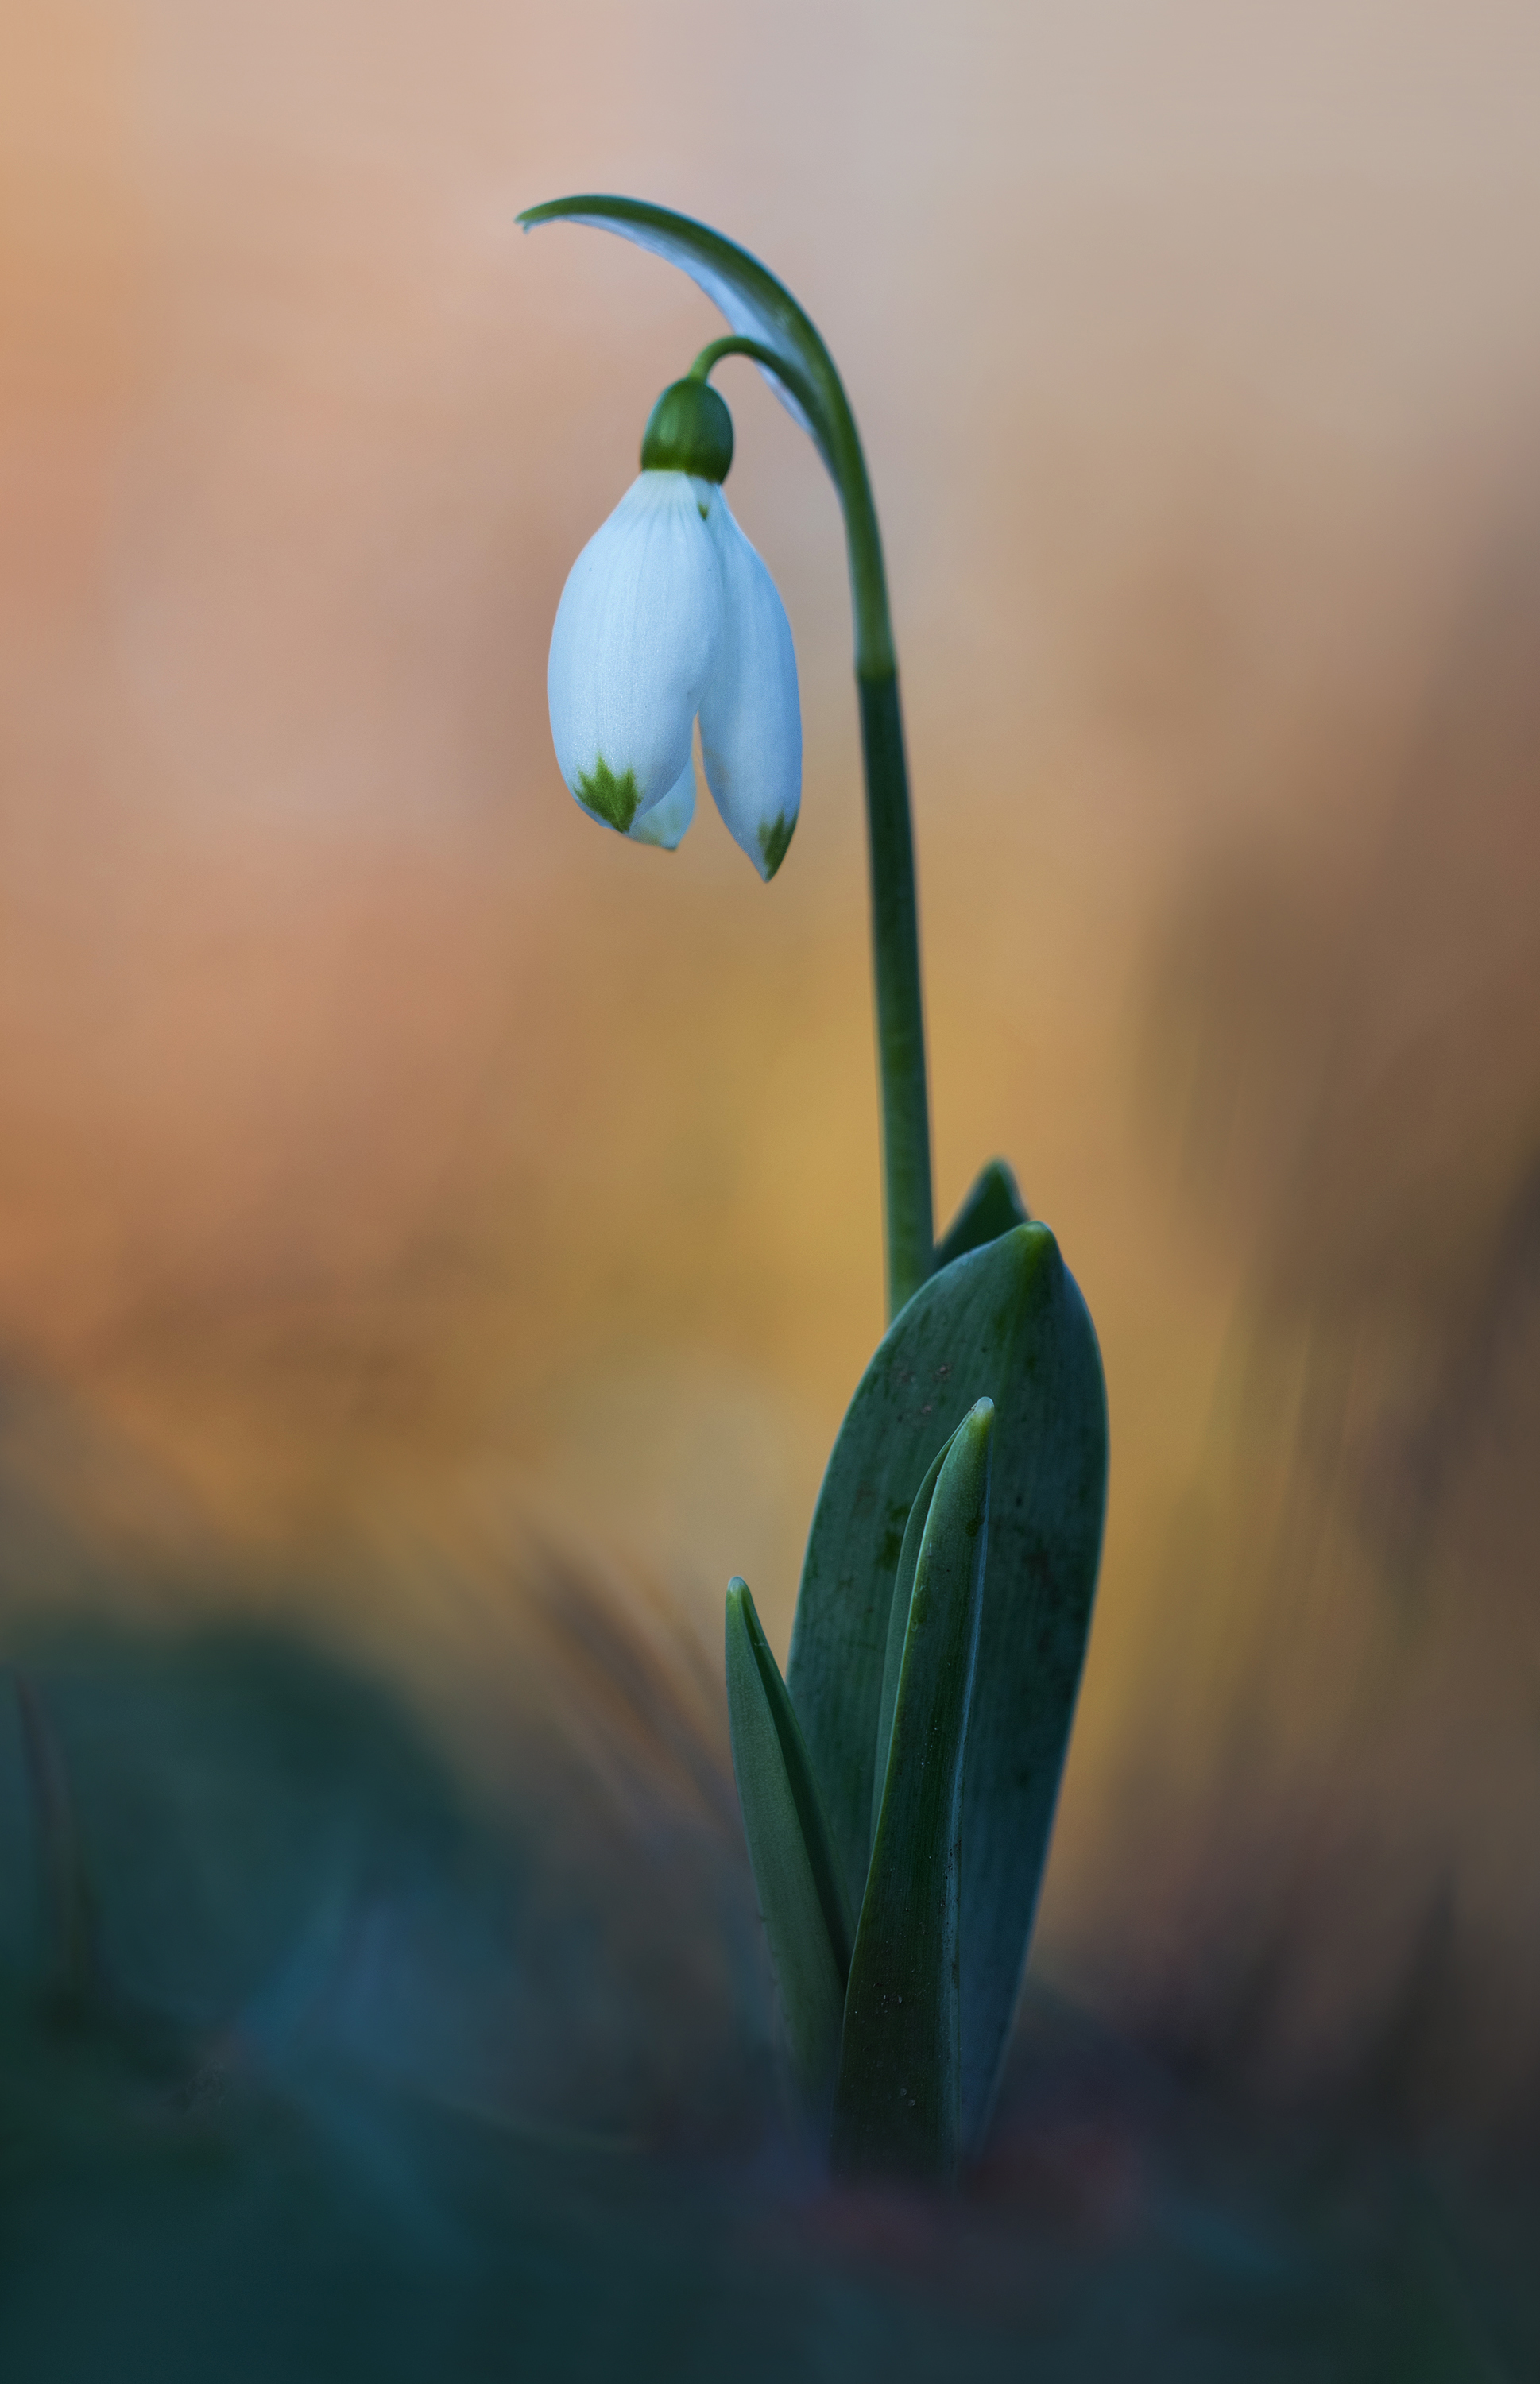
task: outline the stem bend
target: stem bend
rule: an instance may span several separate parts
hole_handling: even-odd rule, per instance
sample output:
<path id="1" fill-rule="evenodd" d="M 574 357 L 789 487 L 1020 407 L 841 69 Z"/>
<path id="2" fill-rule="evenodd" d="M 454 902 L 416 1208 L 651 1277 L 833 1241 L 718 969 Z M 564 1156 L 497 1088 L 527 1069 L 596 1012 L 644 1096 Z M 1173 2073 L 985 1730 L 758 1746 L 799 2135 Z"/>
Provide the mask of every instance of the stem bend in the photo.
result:
<path id="1" fill-rule="evenodd" d="M 822 338 L 796 299 L 756 258 L 704 224 L 648 203 L 615 195 L 582 195 L 544 204 L 519 216 L 526 230 L 558 218 L 585 223 L 627 238 L 689 273 L 733 325 L 731 334 L 702 350 L 690 373 L 702 379 L 724 356 L 744 354 L 779 380 L 792 410 L 811 434 L 836 485 L 846 526 L 865 782 L 878 1064 L 881 1099 L 888 1310 L 893 1317 L 934 1271 L 934 1228 L 925 1051 L 913 832 L 894 644 L 878 522 L 860 440 L 842 383 Z"/>

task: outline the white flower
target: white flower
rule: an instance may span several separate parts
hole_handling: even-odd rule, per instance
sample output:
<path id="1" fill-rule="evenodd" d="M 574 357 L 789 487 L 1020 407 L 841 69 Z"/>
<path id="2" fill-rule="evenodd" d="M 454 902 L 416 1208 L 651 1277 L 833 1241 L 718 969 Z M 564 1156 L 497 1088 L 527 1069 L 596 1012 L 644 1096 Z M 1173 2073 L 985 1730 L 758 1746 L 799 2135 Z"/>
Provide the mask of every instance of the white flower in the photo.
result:
<path id="1" fill-rule="evenodd" d="M 674 788 L 689 759 L 692 725 L 717 655 L 723 614 L 721 568 L 704 518 L 716 490 L 680 472 L 644 471 L 578 557 L 566 581 L 555 618 L 548 667 L 548 701 L 557 760 L 568 788 L 584 809 L 623 833 Z"/>
<path id="2" fill-rule="evenodd" d="M 633 840 L 654 845 L 670 851 L 677 849 L 694 815 L 696 793 L 693 760 L 688 760 L 677 782 L 664 798 L 637 818 L 627 833 Z"/>
<path id="3" fill-rule="evenodd" d="M 700 709 L 702 754 L 708 785 L 729 832 L 767 880 L 775 875 L 789 843 L 801 805 L 801 731 L 796 660 L 789 623 L 769 571 L 732 515 L 719 488 L 709 515 L 724 579 L 723 629 L 716 664 Z"/>
<path id="4" fill-rule="evenodd" d="M 707 782 L 729 831 L 767 879 L 784 858 L 800 805 L 801 736 L 795 657 L 789 624 L 768 571 L 730 514 L 718 484 L 678 470 L 646 468 L 574 565 L 558 607 L 547 672 L 550 713 L 558 763 L 570 791 L 590 814 L 638 840 L 675 849 L 694 815 L 691 728 L 699 714 Z"/>

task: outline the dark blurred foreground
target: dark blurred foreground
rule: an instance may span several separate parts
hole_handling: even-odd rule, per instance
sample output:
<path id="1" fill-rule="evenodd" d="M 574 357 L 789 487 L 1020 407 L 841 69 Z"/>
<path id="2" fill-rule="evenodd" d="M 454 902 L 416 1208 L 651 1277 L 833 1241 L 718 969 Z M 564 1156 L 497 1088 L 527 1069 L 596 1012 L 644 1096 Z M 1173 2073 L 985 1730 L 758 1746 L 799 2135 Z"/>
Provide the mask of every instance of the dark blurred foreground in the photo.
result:
<path id="1" fill-rule="evenodd" d="M 1032 1985 L 988 2159 L 955 2204 L 828 2188 L 789 2141 L 780 2115 L 764 1959 L 714 1706 L 696 1660 L 553 1564 L 530 1564 L 540 1672 L 496 1761 L 470 1785 L 384 1687 L 295 1635 L 230 1624 L 180 1629 L 14 1620 L 0 1724 L 0 2374 L 39 2384 L 56 2379 L 668 2378 L 1520 2378 L 1540 2372 L 1540 2170 L 1534 2131 L 1413 2125 L 1417 2072 L 1437 2050 L 1436 1980 L 1415 1963 L 1358 2073 L 1309 2112 L 1248 2092 L 1225 2047 L 1238 2039 L 1233 2007 L 1175 2062 Z"/>

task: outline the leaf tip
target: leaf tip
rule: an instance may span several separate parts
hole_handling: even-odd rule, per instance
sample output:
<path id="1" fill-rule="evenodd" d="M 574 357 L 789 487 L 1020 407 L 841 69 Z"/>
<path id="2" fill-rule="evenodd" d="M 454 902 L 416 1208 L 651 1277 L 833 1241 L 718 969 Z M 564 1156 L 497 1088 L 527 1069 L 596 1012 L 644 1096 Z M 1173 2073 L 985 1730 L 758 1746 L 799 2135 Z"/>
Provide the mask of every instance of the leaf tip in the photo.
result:
<path id="1" fill-rule="evenodd" d="M 735 1646 L 739 1652 L 739 1661 L 745 1653 L 751 1660 L 757 1631 L 757 1617 L 749 1587 L 742 1576 L 735 1575 L 729 1581 L 726 1596 L 725 1630 L 729 1674 L 733 1666 Z"/>
<path id="2" fill-rule="evenodd" d="M 976 1461 L 981 1457 L 987 1458 L 991 1444 L 997 1411 L 994 1400 L 986 1396 L 977 1399 L 962 1420 L 954 1437 L 953 1447 L 957 1451 L 960 1465 L 970 1456 Z"/>

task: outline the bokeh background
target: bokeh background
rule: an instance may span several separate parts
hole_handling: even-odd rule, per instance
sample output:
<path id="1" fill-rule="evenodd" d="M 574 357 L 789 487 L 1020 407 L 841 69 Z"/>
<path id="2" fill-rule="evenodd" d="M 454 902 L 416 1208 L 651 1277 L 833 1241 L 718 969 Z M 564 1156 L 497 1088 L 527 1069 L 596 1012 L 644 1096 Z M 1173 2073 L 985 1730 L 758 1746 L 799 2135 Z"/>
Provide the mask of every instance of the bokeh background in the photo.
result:
<path id="1" fill-rule="evenodd" d="M 569 562 L 628 483 L 646 412 L 716 322 L 687 281 L 617 241 L 565 227 L 521 238 L 517 208 L 576 189 L 629 190 L 719 223 L 784 276 L 826 334 L 862 423 L 888 547 L 915 790 L 941 1213 L 997 1150 L 1060 1237 L 1102 1334 L 1114 1439 L 1107 1562 L 1037 1958 L 1078 1998 L 1268 2094 L 1391 2091 L 1414 2112 L 1527 2127 L 1540 2072 L 1540 21 L 1524 6 L 1096 0 L 1093 6 L 626 0 L 278 0 L 257 11 L 161 0 L 8 0 L 0 93 L 0 1331 L 9 1608 L 92 1601 L 141 1619 L 232 1607 L 292 1618 L 381 1666 L 466 1745 L 491 1743 L 503 1693 L 540 1695 L 529 1552 L 553 1550 L 710 1685 L 724 1581 L 743 1571 L 784 1651 L 805 1526 L 831 1435 L 880 1327 L 879 1203 L 856 737 L 838 515 L 815 458 L 755 375 L 724 367 L 739 441 L 730 496 L 785 592 L 799 647 L 808 751 L 803 818 L 784 872 L 764 889 L 708 809 L 671 859 L 598 833 L 562 789 L 544 722 L 548 629 Z"/>

